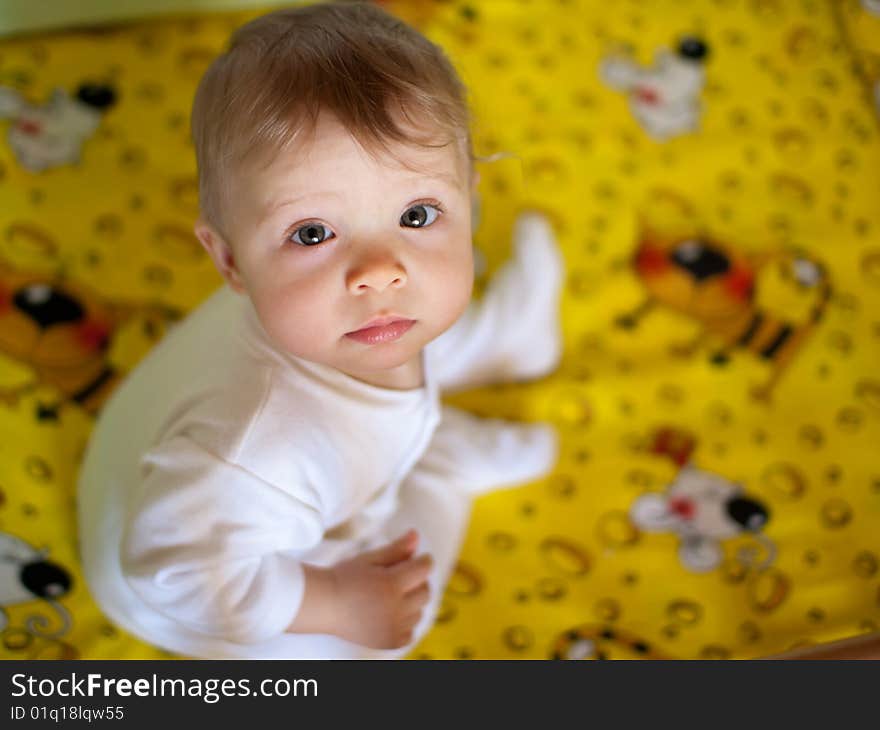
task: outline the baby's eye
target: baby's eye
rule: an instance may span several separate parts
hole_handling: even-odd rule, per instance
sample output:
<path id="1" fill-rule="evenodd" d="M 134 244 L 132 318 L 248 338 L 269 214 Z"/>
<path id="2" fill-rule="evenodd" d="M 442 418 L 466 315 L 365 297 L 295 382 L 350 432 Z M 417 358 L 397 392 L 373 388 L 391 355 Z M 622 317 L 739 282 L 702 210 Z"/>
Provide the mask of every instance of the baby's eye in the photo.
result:
<path id="1" fill-rule="evenodd" d="M 288 238 L 299 245 L 308 246 L 313 246 L 336 237 L 331 230 L 322 224 L 314 223 L 310 223 L 296 229 Z"/>
<path id="2" fill-rule="evenodd" d="M 400 220 L 401 225 L 407 227 L 420 228 L 428 226 L 435 222 L 441 211 L 438 206 L 426 203 L 421 203 L 412 206 L 405 211 Z"/>

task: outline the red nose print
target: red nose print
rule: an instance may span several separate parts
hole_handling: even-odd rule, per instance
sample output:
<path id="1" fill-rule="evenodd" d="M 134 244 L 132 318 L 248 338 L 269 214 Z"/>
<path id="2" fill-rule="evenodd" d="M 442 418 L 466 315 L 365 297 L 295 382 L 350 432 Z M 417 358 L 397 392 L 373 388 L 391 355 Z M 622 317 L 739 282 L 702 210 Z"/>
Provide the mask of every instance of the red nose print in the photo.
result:
<path id="1" fill-rule="evenodd" d="M 655 248 L 648 246 L 643 246 L 637 255 L 636 264 L 637 270 L 643 275 L 660 274 L 667 266 L 668 262 L 665 253 Z"/>
<path id="2" fill-rule="evenodd" d="M 108 332 L 106 327 L 98 323 L 92 322 L 85 322 L 78 327 L 77 332 L 77 339 L 86 350 L 100 350 L 105 346 L 108 339 Z"/>
<path id="3" fill-rule="evenodd" d="M 27 134 L 36 135 L 41 132 L 41 127 L 40 123 L 29 119 L 20 119 L 17 125 L 20 130 Z"/>
<path id="4" fill-rule="evenodd" d="M 660 103 L 661 99 L 658 91 L 651 87 L 639 86 L 634 88 L 634 94 L 640 102 L 651 105 L 656 105 Z"/>
<path id="5" fill-rule="evenodd" d="M 753 287 L 754 275 L 750 270 L 742 268 L 736 268 L 725 278 L 725 286 L 729 294 L 735 299 L 744 300 L 750 298 L 753 292 Z"/>
<path id="6" fill-rule="evenodd" d="M 692 519 L 695 513 L 695 506 L 692 500 L 685 498 L 674 498 L 669 500 L 669 507 L 670 511 L 685 519 Z"/>

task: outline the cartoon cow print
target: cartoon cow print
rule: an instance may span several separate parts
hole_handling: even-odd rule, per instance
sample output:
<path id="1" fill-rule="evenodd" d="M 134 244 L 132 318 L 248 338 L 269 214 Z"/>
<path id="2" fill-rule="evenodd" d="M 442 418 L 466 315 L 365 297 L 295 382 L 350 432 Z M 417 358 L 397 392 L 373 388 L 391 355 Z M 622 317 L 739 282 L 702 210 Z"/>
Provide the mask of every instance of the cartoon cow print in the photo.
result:
<path id="1" fill-rule="evenodd" d="M 655 436 L 652 451 L 672 458 L 680 468 L 673 481 L 663 493 L 649 493 L 638 498 L 630 509 L 630 517 L 636 526 L 647 532 L 672 532 L 680 538 L 678 553 L 683 565 L 694 572 L 706 572 L 715 569 L 724 558 L 721 542 L 743 534 L 752 534 L 767 550 L 767 557 L 762 566 L 748 566 L 765 568 L 775 558 L 775 546 L 761 533 L 769 519 L 769 511 L 763 503 L 746 493 L 742 486 L 732 482 L 724 477 L 701 469 L 689 462 L 690 454 L 696 444 L 695 438 L 674 429 L 662 429 Z M 742 563 L 750 564 L 751 556 L 745 554 L 738 556 Z"/>
<path id="2" fill-rule="evenodd" d="M 21 165 L 29 171 L 37 173 L 53 167 L 74 163 L 79 160 L 82 144 L 95 133 L 100 123 L 103 113 L 116 102 L 116 92 L 111 86 L 86 83 L 80 86 L 73 97 L 61 89 L 54 89 L 48 101 L 42 105 L 29 104 L 15 89 L 0 87 L 0 118 L 11 118 L 13 122 L 8 131 L 8 139 L 11 147 Z"/>
<path id="3" fill-rule="evenodd" d="M 708 54 L 708 47 L 701 39 L 686 36 L 681 41 L 675 54 L 663 48 L 656 54 L 654 65 L 647 69 L 626 58 L 608 58 L 600 65 L 600 76 L 610 87 L 627 93 L 633 114 L 648 134 L 659 142 L 674 136 L 694 131 L 698 128 L 700 115 L 700 95 L 705 83 L 704 63 Z"/>
<path id="4" fill-rule="evenodd" d="M 8 533 L 0 532 L 0 632 L 7 627 L 9 620 L 5 608 L 41 599 L 51 605 L 61 619 L 61 628 L 52 632 L 43 631 L 48 621 L 44 615 L 33 615 L 28 618 L 25 625 L 29 633 L 42 638 L 56 638 L 66 633 L 70 628 L 71 620 L 67 611 L 57 600 L 68 594 L 72 585 L 71 576 L 65 568 L 46 559 L 47 550 L 37 550 L 26 542 Z"/>

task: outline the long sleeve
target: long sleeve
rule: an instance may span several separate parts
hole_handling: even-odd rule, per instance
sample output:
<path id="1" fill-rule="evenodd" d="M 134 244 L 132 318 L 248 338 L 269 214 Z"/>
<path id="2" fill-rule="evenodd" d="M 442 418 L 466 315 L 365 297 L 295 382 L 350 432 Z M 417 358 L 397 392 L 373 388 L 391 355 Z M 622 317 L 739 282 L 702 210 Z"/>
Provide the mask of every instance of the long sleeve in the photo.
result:
<path id="1" fill-rule="evenodd" d="M 304 573 L 297 557 L 321 542 L 324 531 L 319 500 L 313 491 L 301 484 L 276 487 L 237 465 L 219 458 L 183 434 L 166 440 L 146 454 L 142 463 L 145 476 L 128 509 L 121 554 L 122 570 L 133 591 L 151 607 L 192 630 L 244 645 L 266 640 L 283 632 L 298 612 L 304 592 Z"/>

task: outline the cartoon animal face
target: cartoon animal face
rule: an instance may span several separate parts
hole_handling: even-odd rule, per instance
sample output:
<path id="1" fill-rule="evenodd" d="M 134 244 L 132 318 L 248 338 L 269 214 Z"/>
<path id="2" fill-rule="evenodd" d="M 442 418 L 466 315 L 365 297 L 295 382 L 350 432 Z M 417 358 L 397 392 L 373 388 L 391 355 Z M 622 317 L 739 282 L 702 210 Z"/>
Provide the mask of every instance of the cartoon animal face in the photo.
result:
<path id="1" fill-rule="evenodd" d="M 699 120 L 699 96 L 705 81 L 703 62 L 709 50 L 699 38 L 683 38 L 675 54 L 663 48 L 656 53 L 653 66 L 645 69 L 627 58 L 608 58 L 600 65 L 600 76 L 612 87 L 628 93 L 633 114 L 651 136 L 659 140 L 695 129 Z"/>
<path id="2" fill-rule="evenodd" d="M 640 88 L 635 89 L 641 102 L 653 105 L 658 103 L 674 105 L 689 101 L 700 94 L 704 81 L 704 71 L 701 65 L 690 58 L 666 51 L 662 51 L 656 55 L 654 67 L 646 73 L 642 74 L 639 82 Z"/>
<path id="3" fill-rule="evenodd" d="M 646 641 L 635 635 L 616 627 L 590 624 L 585 624 L 565 630 L 556 638 L 550 651 L 550 659 L 563 660 L 647 659 L 663 659 L 667 658 L 657 651 Z"/>
<path id="4" fill-rule="evenodd" d="M 40 105 L 33 105 L 21 99 L 16 100 L 8 89 L 4 91 L 4 100 L 0 106 L 13 120 L 8 133 L 9 143 L 22 166 L 33 172 L 39 172 L 48 168 L 71 163 L 78 161 L 81 144 L 94 133 L 99 125 L 103 111 L 115 101 L 115 93 L 109 87 L 86 84 L 81 86 L 73 98 L 60 88 L 54 90 L 47 103 Z"/>
<path id="5" fill-rule="evenodd" d="M 673 106 L 698 96 L 704 82 L 704 74 L 701 62 L 707 51 L 705 44 L 697 39 L 687 38 L 682 41 L 677 54 L 663 48 L 656 53 L 654 64 L 651 68 L 643 68 L 631 60 L 618 58 L 609 59 L 603 64 L 602 75 L 612 87 L 631 92 L 635 103 L 651 107 Z"/>
<path id="6" fill-rule="evenodd" d="M 759 534 L 769 519 L 769 512 L 760 502 L 746 495 L 742 487 L 729 481 L 718 475 L 688 465 L 681 469 L 665 493 L 652 493 L 641 496 L 631 507 L 630 516 L 635 525 L 646 531 L 671 532 L 680 536 L 679 556 L 684 565 L 696 573 L 711 570 L 719 565 L 723 557 L 720 542 L 744 533 Z"/>
<path id="7" fill-rule="evenodd" d="M 673 531 L 683 535 L 692 535 L 719 540 L 731 538 L 745 531 L 757 532 L 763 528 L 768 519 L 768 512 L 760 503 L 746 496 L 741 486 L 730 482 L 719 475 L 704 471 L 687 465 L 676 476 L 664 495 L 648 495 L 651 499 L 639 499 L 634 507 L 633 516 L 637 524 L 644 529 L 653 530 Z"/>
<path id="8" fill-rule="evenodd" d="M 9 621 L 5 608 L 14 605 L 36 601 L 41 599 L 49 605 L 59 619 L 59 623 L 54 629 L 50 628 L 50 621 L 41 613 L 32 614 L 25 619 L 23 628 L 32 637 L 54 641 L 68 632 L 71 625 L 70 613 L 56 600 L 69 593 L 72 583 L 70 575 L 62 566 L 46 560 L 46 550 L 37 550 L 24 541 L 9 534 L 0 532 L 0 631 L 5 629 Z M 67 658 L 74 658 L 77 652 L 67 644 L 55 642 L 54 646 Z"/>
<path id="9" fill-rule="evenodd" d="M 22 276 L 0 280 L 0 320 L 4 324 L 0 330 L 0 349 L 14 357 L 34 363 L 63 368 L 77 368 L 102 357 L 112 326 L 112 320 L 98 307 L 93 299 L 67 285 L 62 286 L 38 275 Z"/>
<path id="10" fill-rule="evenodd" d="M 62 283 L 42 274 L 16 270 L 0 263 L 0 350 L 8 355 L 37 367 L 47 378 L 86 379 L 95 371 L 102 369 L 111 334 L 115 326 L 116 312 L 98 297 L 69 281 Z"/>
<path id="11" fill-rule="evenodd" d="M 821 319 L 831 297 L 832 288 L 825 266 L 797 251 L 746 253 L 703 236 L 681 236 L 661 235 L 643 223 L 641 236 L 633 259 L 633 266 L 648 295 L 636 309 L 617 318 L 618 325 L 632 331 L 657 303 L 698 321 L 702 326 L 693 342 L 671 345 L 670 352 L 677 356 L 691 356 L 701 344 L 712 344 L 715 349 L 710 361 L 717 366 L 726 365 L 733 350 L 745 350 L 773 366 L 765 383 L 750 387 L 752 397 L 767 403 L 779 380 Z M 778 266 L 767 265 L 775 259 Z"/>
<path id="12" fill-rule="evenodd" d="M 664 238 L 646 229 L 635 256 L 635 268 L 649 294 L 656 300 L 681 313 L 697 317 L 705 321 L 724 320 L 748 307 L 754 296 L 754 270 L 745 256 L 702 237 L 680 238 Z"/>
<path id="13" fill-rule="evenodd" d="M 45 552 L 36 550 L 27 543 L 9 534 L 0 532 L 0 608 L 39 599 L 55 600 L 70 592 L 71 580 L 69 573 L 60 566 L 45 559 Z"/>
<path id="14" fill-rule="evenodd" d="M 134 316 L 143 315 L 145 331 L 154 342 L 162 336 L 170 323 L 180 318 L 180 312 L 157 304 L 146 304 L 106 299 L 90 289 L 67 279 L 16 269 L 0 259 L 0 352 L 34 368 L 38 382 L 57 388 L 68 399 L 77 403 L 91 413 L 95 414 L 122 376 L 108 360 L 111 341 L 117 329 Z M 8 389 L 0 389 L 0 399 L 11 404 L 16 402 L 21 393 Z M 19 389 L 25 393 L 32 385 Z"/>

